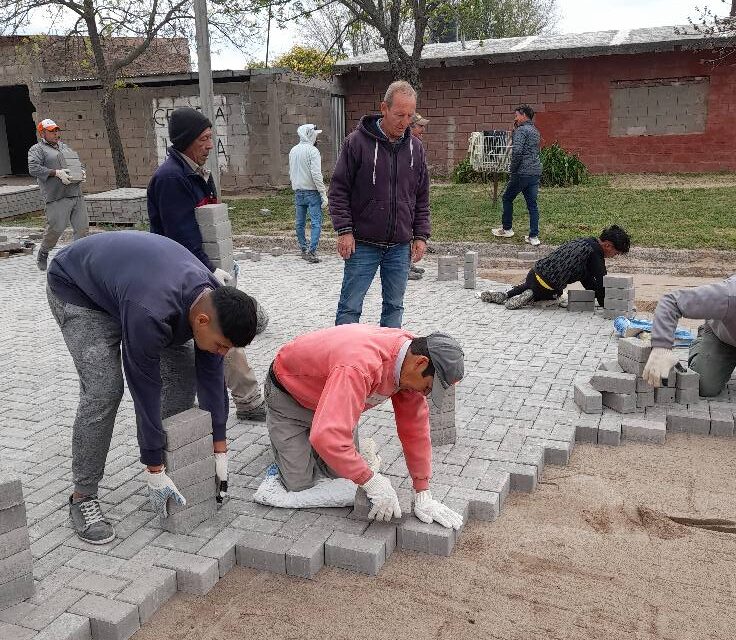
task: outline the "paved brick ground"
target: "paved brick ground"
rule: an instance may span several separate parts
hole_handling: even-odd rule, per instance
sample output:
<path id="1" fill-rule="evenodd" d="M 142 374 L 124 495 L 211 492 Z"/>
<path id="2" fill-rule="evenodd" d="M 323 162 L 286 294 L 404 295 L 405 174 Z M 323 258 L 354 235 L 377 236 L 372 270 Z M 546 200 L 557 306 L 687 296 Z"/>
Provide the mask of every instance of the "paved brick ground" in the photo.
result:
<path id="1" fill-rule="evenodd" d="M 113 543 L 98 548 L 78 541 L 69 525 L 67 503 L 71 482 L 71 429 L 79 390 L 74 367 L 46 303 L 44 276 L 37 271 L 32 255 L 0 261 L 0 280 L 3 290 L 3 321 L 0 325 L 0 443 L 0 466 L 21 474 L 28 513 L 37 594 L 29 601 L 0 613 L 0 637 L 28 637 L 52 624 L 62 628 L 84 628 L 89 617 L 93 629 L 112 629 L 123 638 L 136 627 L 133 612 L 136 606 L 142 622 L 171 595 L 174 572 L 179 590 L 205 593 L 235 563 L 235 544 L 247 529 L 280 539 L 284 550 L 301 538 L 304 549 L 321 532 L 326 538 L 334 531 L 366 537 L 364 545 L 347 536 L 363 554 L 341 563 L 374 573 L 383 561 L 374 554 L 390 555 L 396 540 L 390 529 L 385 546 L 374 544 L 386 535 L 349 516 L 352 509 L 297 511 L 267 508 L 252 502 L 252 495 L 271 459 L 265 425 L 230 420 L 231 498 L 217 515 L 186 536 L 162 532 L 149 509 L 135 437 L 134 407 L 127 392 L 120 409 L 100 495 L 107 516 L 115 521 L 118 537 Z M 588 434 L 596 434 L 602 416 L 580 414 L 573 402 L 572 384 L 576 376 L 587 380 L 602 358 L 617 357 L 609 321 L 589 313 L 570 313 L 557 308 L 532 308 L 514 312 L 482 302 L 459 281 L 436 282 L 436 264 L 428 261 L 425 280 L 409 283 L 406 299 L 405 328 L 420 334 L 441 328 L 456 336 L 466 351 L 466 377 L 458 387 L 458 442 L 434 449 L 433 492 L 474 518 L 495 519 L 507 490 L 533 490 L 546 462 L 565 464 L 573 447 L 576 427 Z M 278 346 L 300 333 L 333 324 L 341 277 L 341 261 L 328 255 L 320 265 L 309 265 L 294 255 L 274 257 L 263 253 L 261 262 L 241 262 L 240 286 L 257 297 L 270 310 L 270 327 L 247 349 L 252 364 L 262 379 Z M 397 485 L 408 491 L 410 485 L 388 404 L 364 415 L 359 432 L 376 440 L 386 471 Z M 415 520 L 403 535 L 405 547 L 447 553 L 454 542 L 418 527 Z M 380 312 L 380 290 L 374 285 L 365 301 L 364 320 L 376 322 Z M 300 565 L 320 566 L 321 558 L 310 557 Z M 346 536 L 332 536 L 330 549 Z M 238 543 L 238 558 L 254 555 L 244 552 Z M 258 562 L 268 564 L 273 558 L 260 555 Z M 491 283 L 478 281 L 479 289 Z"/>

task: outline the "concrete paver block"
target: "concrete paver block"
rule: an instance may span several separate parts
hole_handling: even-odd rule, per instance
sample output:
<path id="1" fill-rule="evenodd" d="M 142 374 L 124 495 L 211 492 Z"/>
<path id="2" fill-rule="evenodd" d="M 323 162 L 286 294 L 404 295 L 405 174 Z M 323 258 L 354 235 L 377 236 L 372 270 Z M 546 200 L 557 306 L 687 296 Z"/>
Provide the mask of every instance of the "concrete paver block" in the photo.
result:
<path id="1" fill-rule="evenodd" d="M 676 373 L 676 388 L 684 390 L 697 389 L 699 388 L 700 375 L 695 371 L 691 369 L 687 369 L 683 371 L 678 369 Z"/>
<path id="2" fill-rule="evenodd" d="M 192 408 L 174 415 L 162 421 L 163 428 L 166 438 L 165 449 L 169 451 L 174 451 L 188 444 L 190 444 L 212 434 L 212 423 L 210 413 L 197 408 Z"/>
<path id="3" fill-rule="evenodd" d="M 633 374 L 637 376 L 642 376 L 647 361 L 640 361 L 627 357 L 619 352 L 617 360 L 624 372 Z"/>
<path id="4" fill-rule="evenodd" d="M 135 605 L 138 609 L 140 624 L 142 625 L 153 616 L 156 611 L 177 592 L 177 574 L 175 570 L 158 567 L 148 567 L 145 574 L 132 581 L 129 585 L 116 595 L 115 599 Z"/>
<path id="5" fill-rule="evenodd" d="M 203 547 L 198 551 L 198 555 L 214 558 L 218 563 L 219 576 L 222 577 L 234 567 L 236 563 L 236 557 L 235 548 L 237 543 L 243 535 L 242 530 L 230 528 L 225 528 L 217 534 Z"/>
<path id="6" fill-rule="evenodd" d="M 603 286 L 606 288 L 630 288 L 634 286 L 633 276 L 621 274 L 608 274 L 603 277 Z"/>
<path id="7" fill-rule="evenodd" d="M 676 390 L 674 388 L 666 387 L 659 387 L 655 389 L 655 404 L 668 405 L 674 403 Z"/>
<path id="8" fill-rule="evenodd" d="M 636 393 L 627 394 L 606 392 L 602 392 L 602 399 L 603 405 L 608 407 L 620 413 L 632 413 L 636 411 Z"/>
<path id="9" fill-rule="evenodd" d="M 733 413 L 715 409 L 711 406 L 711 423 L 710 434 L 716 436 L 734 436 L 734 417 Z"/>
<path id="10" fill-rule="evenodd" d="M 311 579 L 313 579 L 325 564 L 325 542 L 333 534 L 329 529 L 314 527 L 306 530 L 302 536 L 285 552 L 285 568 L 288 575 Z"/>
<path id="11" fill-rule="evenodd" d="M 590 385 L 596 390 L 600 392 L 612 392 L 622 394 L 633 394 L 636 389 L 636 377 L 632 374 L 626 373 L 608 372 L 609 371 L 600 372 L 600 371 L 593 374 L 590 380 Z"/>
<path id="12" fill-rule="evenodd" d="M 34 587 L 33 574 L 30 572 L 0 584 L 0 609 L 11 606 L 33 596 L 34 592 Z"/>
<path id="13" fill-rule="evenodd" d="M 21 503 L 14 506 L 0 511 L 0 535 L 16 529 L 27 526 L 27 519 L 25 503 Z"/>
<path id="14" fill-rule="evenodd" d="M 597 431 L 597 442 L 600 445 L 615 446 L 620 446 L 621 442 L 622 428 L 620 423 L 601 421 Z"/>
<path id="15" fill-rule="evenodd" d="M 642 392 L 636 392 L 636 408 L 644 408 L 651 407 L 655 406 L 655 395 L 653 389 L 652 391 Z"/>
<path id="16" fill-rule="evenodd" d="M 584 413 L 602 413 L 602 396 L 600 392 L 595 389 L 587 382 L 579 381 L 574 384 L 574 397 L 575 403 Z"/>
<path id="17" fill-rule="evenodd" d="M 175 470 L 171 470 L 167 469 L 167 474 L 181 491 L 185 487 L 196 484 L 207 478 L 215 478 L 215 466 L 214 455 L 204 458 L 198 461 Z"/>
<path id="18" fill-rule="evenodd" d="M 207 594 L 219 579 L 219 570 L 217 561 L 212 558 L 172 550 L 156 560 L 156 565 L 168 569 L 176 571 L 177 581 L 177 590 L 200 595 Z"/>
<path id="19" fill-rule="evenodd" d="M 700 401 L 699 390 L 696 386 L 696 388 L 691 388 L 683 389 L 677 388 L 675 391 L 675 402 L 679 404 L 688 405 L 695 404 Z"/>
<path id="20" fill-rule="evenodd" d="M 34 638 L 34 640 L 92 640 L 92 635 L 89 618 L 85 616 L 81 616 L 66 612 L 63 613 L 37 635 Z"/>
<path id="21" fill-rule="evenodd" d="M 567 292 L 568 302 L 595 302 L 595 291 L 585 289 L 581 290 L 575 289 L 569 289 Z"/>
<path id="22" fill-rule="evenodd" d="M 167 472 L 179 470 L 200 460 L 213 456 L 213 439 L 211 433 L 210 434 L 197 440 L 172 451 L 164 448 L 164 464 L 167 468 Z"/>
<path id="23" fill-rule="evenodd" d="M 32 567 L 33 557 L 29 548 L 0 560 L 0 584 L 4 584 L 23 576 L 32 573 Z"/>
<path id="24" fill-rule="evenodd" d="M 528 492 L 532 492 L 536 487 L 538 475 L 536 466 L 521 464 L 513 462 L 497 461 L 492 461 L 490 467 L 491 469 L 508 472 L 510 476 L 510 489 L 513 491 Z"/>
<path id="25" fill-rule="evenodd" d="M 646 442 L 660 444 L 664 444 L 666 436 L 666 425 L 664 421 L 644 420 L 635 418 L 625 417 L 622 421 L 622 434 L 624 439 L 641 442 Z"/>
<path id="26" fill-rule="evenodd" d="M 397 544 L 400 549 L 422 552 L 434 555 L 449 556 L 454 548 L 456 537 L 454 530 L 446 528 L 436 523 L 427 524 L 413 517 L 397 527 Z"/>
<path id="27" fill-rule="evenodd" d="M 621 338 L 618 342 L 618 353 L 623 356 L 632 360 L 646 363 L 649 357 L 652 348 L 650 343 L 635 337 L 631 337 L 629 338 Z"/>
<path id="28" fill-rule="evenodd" d="M 140 629 L 140 620 L 137 606 L 96 595 L 87 595 L 69 609 L 70 613 L 89 618 L 91 632 L 93 640 L 128 640 L 134 633 Z"/>
<path id="29" fill-rule="evenodd" d="M 213 500 L 208 500 L 192 506 L 187 505 L 186 509 L 172 514 L 165 518 L 159 518 L 161 528 L 167 531 L 178 534 L 189 534 L 196 527 L 203 522 L 214 516 L 217 511 L 217 503 Z"/>
<path id="30" fill-rule="evenodd" d="M 276 573 L 286 573 L 286 553 L 293 543 L 291 540 L 270 535 L 249 531 L 243 534 L 236 546 L 236 560 L 238 565 Z"/>
<path id="31" fill-rule="evenodd" d="M 8 472 L 0 472 L 0 517 L 2 517 L 2 511 L 15 506 L 23 502 L 23 492 L 20 477 Z"/>
<path id="32" fill-rule="evenodd" d="M 385 541 L 336 531 L 324 543 L 325 565 L 333 566 L 370 575 L 376 575 L 385 562 Z"/>
<path id="33" fill-rule="evenodd" d="M 383 541 L 385 546 L 385 558 L 388 559 L 395 549 L 397 544 L 397 526 L 389 523 L 373 521 L 363 534 L 364 537 Z"/>
<path id="34" fill-rule="evenodd" d="M 12 530 L 0 535 L 0 561 L 30 548 L 30 544 L 28 528 L 25 526 Z"/>

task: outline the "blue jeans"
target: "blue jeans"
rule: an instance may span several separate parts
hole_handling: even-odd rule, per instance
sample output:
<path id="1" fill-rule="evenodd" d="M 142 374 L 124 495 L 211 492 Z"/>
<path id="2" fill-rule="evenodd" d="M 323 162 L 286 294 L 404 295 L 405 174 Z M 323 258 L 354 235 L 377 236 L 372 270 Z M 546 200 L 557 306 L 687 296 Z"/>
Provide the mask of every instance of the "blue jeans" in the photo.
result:
<path id="1" fill-rule="evenodd" d="M 540 176 L 534 176 L 511 174 L 502 198 L 503 204 L 502 225 L 505 230 L 512 230 L 513 214 L 513 202 L 519 193 L 523 194 L 529 212 L 530 222 L 529 237 L 537 237 L 539 234 L 539 212 L 537 204 L 537 199 L 540 180 Z"/>
<path id="2" fill-rule="evenodd" d="M 295 197 L 296 219 L 295 226 L 296 234 L 299 245 L 303 251 L 316 252 L 321 232 L 322 216 L 321 201 L 321 197 L 318 191 L 314 190 L 295 190 Z M 311 234 L 309 247 L 307 247 L 305 235 L 306 220 L 307 212 L 309 213 L 311 228 Z"/>
<path id="3" fill-rule="evenodd" d="M 403 302 L 410 263 L 410 243 L 400 244 L 387 248 L 356 242 L 355 252 L 345 262 L 342 286 L 336 317 L 335 325 L 354 323 L 359 322 L 365 296 L 379 267 L 382 290 L 382 307 L 380 326 L 385 327 L 400 328 L 404 309 Z"/>

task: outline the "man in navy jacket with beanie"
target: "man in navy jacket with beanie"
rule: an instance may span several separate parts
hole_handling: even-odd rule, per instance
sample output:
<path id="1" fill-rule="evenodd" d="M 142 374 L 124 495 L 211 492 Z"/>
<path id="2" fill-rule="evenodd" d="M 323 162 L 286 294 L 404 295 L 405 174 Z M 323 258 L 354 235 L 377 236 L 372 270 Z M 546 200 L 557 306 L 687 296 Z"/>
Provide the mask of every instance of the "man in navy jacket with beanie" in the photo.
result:
<path id="1" fill-rule="evenodd" d="M 203 248 L 203 240 L 195 215 L 195 207 L 219 202 L 214 181 L 205 165 L 212 147 L 212 123 L 201 112 L 189 107 L 180 107 L 171 112 L 169 123 L 169 135 L 172 145 L 168 150 L 167 160 L 154 172 L 148 187 L 148 212 L 152 232 L 173 239 L 189 249 L 215 276 L 223 284 L 231 283 L 232 276 L 223 270 L 215 268 Z M 242 419 L 265 421 L 265 405 L 258 381 L 242 349 L 232 349 L 225 358 L 225 378 L 234 400 L 238 417 Z"/>

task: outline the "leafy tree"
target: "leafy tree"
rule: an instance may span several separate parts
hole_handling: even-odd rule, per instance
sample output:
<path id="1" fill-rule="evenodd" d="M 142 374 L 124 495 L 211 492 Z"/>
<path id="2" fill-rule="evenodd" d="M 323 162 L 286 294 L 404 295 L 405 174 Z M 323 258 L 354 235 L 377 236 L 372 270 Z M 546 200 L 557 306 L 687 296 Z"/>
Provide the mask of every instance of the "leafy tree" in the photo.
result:
<path id="1" fill-rule="evenodd" d="M 730 4 L 729 14 L 720 16 L 712 9 L 706 6 L 700 9 L 696 8 L 699 13 L 698 17 L 689 19 L 690 28 L 677 28 L 675 32 L 684 35 L 700 35 L 711 41 L 711 45 L 719 52 L 718 57 L 710 62 L 718 62 L 734 56 L 734 52 L 736 48 L 736 0 L 721 0 L 721 3 L 727 6 Z"/>
<path id="2" fill-rule="evenodd" d="M 333 74 L 334 65 L 338 58 L 316 48 L 298 45 L 294 45 L 291 49 L 280 56 L 274 62 L 274 66 L 279 67 L 284 67 L 310 77 L 330 78 Z"/>
<path id="3" fill-rule="evenodd" d="M 116 89 L 123 85 L 125 69 L 143 55 L 159 37 L 187 37 L 192 41 L 194 24 L 191 0 L 0 0 L 0 34 L 21 34 L 34 18 L 43 16 L 50 27 L 48 34 L 82 38 L 88 51 L 88 57 L 82 67 L 88 64 L 91 73 L 99 80 L 101 87 L 100 105 L 111 151 L 117 186 L 122 187 L 130 186 L 130 179 L 117 120 L 115 97 Z M 250 0 L 209 0 L 208 16 L 214 41 L 225 41 L 241 47 L 251 39 L 254 22 Z M 72 25 L 62 28 L 58 25 Z"/>

